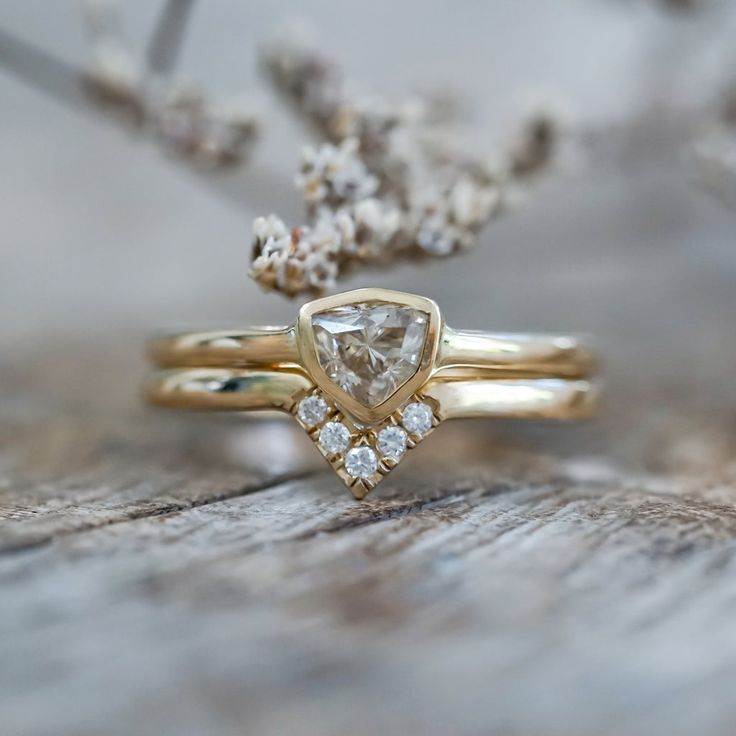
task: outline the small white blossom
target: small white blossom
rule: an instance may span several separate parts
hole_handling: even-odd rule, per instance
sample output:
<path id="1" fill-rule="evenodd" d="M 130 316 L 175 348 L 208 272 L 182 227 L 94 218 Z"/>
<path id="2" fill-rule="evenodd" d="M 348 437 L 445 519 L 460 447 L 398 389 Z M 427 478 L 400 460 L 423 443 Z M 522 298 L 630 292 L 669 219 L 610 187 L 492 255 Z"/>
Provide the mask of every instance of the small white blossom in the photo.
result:
<path id="1" fill-rule="evenodd" d="M 455 183 L 449 194 L 449 208 L 452 213 L 454 222 L 461 227 L 472 229 L 478 227 L 488 220 L 500 201 L 500 193 L 497 187 L 486 185 L 479 185 L 467 177 L 462 177 Z"/>
<path id="2" fill-rule="evenodd" d="M 264 241 L 268 238 L 273 238 L 278 239 L 289 235 L 288 229 L 284 222 L 274 214 L 271 214 L 266 217 L 258 217 L 254 220 L 253 227 L 254 236 L 258 239 Z"/>
<path id="3" fill-rule="evenodd" d="M 416 237 L 418 245 L 426 252 L 432 255 L 439 256 L 446 256 L 451 254 L 455 248 L 457 241 L 457 231 L 442 218 L 438 216 L 433 216 L 426 220 L 419 229 Z"/>
<path id="4" fill-rule="evenodd" d="M 307 204 L 308 224 L 292 233 L 273 234 L 273 242 L 257 232 L 252 272 L 261 285 L 290 293 L 328 288 L 352 261 L 389 260 L 406 254 L 442 257 L 473 246 L 482 227 L 509 207 L 510 192 L 546 164 L 555 135 L 549 117 L 533 119 L 511 149 L 493 166 L 479 156 L 462 153 L 452 141 L 430 101 L 415 97 L 397 105 L 379 96 L 360 94 L 342 80 L 336 67 L 311 50 L 285 43 L 268 51 L 265 61 L 275 83 L 327 140 L 322 146 L 303 148 L 301 170 L 295 180 Z M 262 255 L 284 248 L 290 253 L 285 261 L 262 263 Z"/>
<path id="5" fill-rule="evenodd" d="M 310 287 L 320 291 L 330 288 L 334 286 L 337 273 L 337 266 L 335 262 L 328 259 L 325 253 L 313 252 L 306 259 L 304 263 L 304 272 Z"/>
<path id="6" fill-rule="evenodd" d="M 371 195 L 376 191 L 378 184 L 377 178 L 369 173 L 365 165 L 358 155 L 359 140 L 349 137 L 339 146 L 325 144 L 317 149 L 307 145 L 302 152 L 302 168 L 296 179 L 297 187 L 301 190 L 308 205 L 316 205 L 327 200 L 350 202 L 359 200 Z"/>
<path id="7" fill-rule="evenodd" d="M 390 206 L 375 198 L 370 198 L 355 204 L 355 222 L 358 227 L 364 227 L 375 233 L 379 238 L 389 240 L 397 231 L 401 224 L 401 212 L 396 206 Z"/>

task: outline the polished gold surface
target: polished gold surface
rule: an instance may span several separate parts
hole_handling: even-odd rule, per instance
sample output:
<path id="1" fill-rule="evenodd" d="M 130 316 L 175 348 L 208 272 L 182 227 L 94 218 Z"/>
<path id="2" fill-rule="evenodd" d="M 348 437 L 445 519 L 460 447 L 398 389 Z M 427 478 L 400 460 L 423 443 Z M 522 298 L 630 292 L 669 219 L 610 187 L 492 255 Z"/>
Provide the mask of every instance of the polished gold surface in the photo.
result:
<path id="1" fill-rule="evenodd" d="M 440 406 L 443 419 L 473 418 L 485 417 L 498 418 L 547 419 L 569 420 L 589 418 L 595 414 L 599 400 L 599 389 L 596 383 L 584 380 L 549 379 L 494 380 L 451 381 L 433 380 L 425 388 L 424 395 L 437 401 Z"/>
<path id="2" fill-rule="evenodd" d="M 149 403 L 159 406 L 201 410 L 228 410 L 233 411 L 276 410 L 291 411 L 295 397 L 311 388 L 312 383 L 303 373 L 281 370 L 246 370 L 203 368 L 188 369 L 172 369 L 155 372 L 144 385 L 144 396 Z"/>
<path id="3" fill-rule="evenodd" d="M 503 334 L 469 330 L 456 330 L 444 324 L 437 357 L 436 371 L 441 372 L 451 367 L 474 367 L 485 371 L 513 373 L 519 376 L 577 378 L 587 376 L 595 370 L 596 362 L 593 353 L 576 338 L 561 335 Z"/>
<path id="4" fill-rule="evenodd" d="M 457 330 L 443 323 L 439 328 L 439 338 L 433 373 L 452 374 L 457 367 L 477 369 L 479 378 L 488 373 L 497 376 L 582 378 L 595 371 L 596 361 L 592 351 L 576 338 L 560 335 L 510 334 L 468 330 Z M 157 367 L 292 367 L 301 365 L 296 326 L 276 326 L 184 333 L 156 337 L 149 343 L 148 353 L 151 360 Z"/>
<path id="5" fill-rule="evenodd" d="M 152 362 L 159 367 L 184 367 L 188 366 L 211 367 L 283 366 L 299 364 L 299 357 L 296 345 L 296 333 L 294 327 L 253 327 L 240 330 L 181 333 L 154 338 L 148 345 L 148 354 Z"/>
<path id="6" fill-rule="evenodd" d="M 444 324 L 441 329 L 439 345 L 434 373 L 443 373 L 455 367 L 472 367 L 484 372 L 512 374 L 522 377 L 560 377 L 567 378 L 584 377 L 595 370 L 596 362 L 592 351 L 575 338 L 555 335 L 509 334 L 454 329 Z M 291 366 L 300 365 L 295 326 L 282 326 L 185 333 L 162 336 L 154 339 L 149 343 L 148 354 L 153 363 L 160 367 L 208 367 Z"/>
<path id="7" fill-rule="evenodd" d="M 503 380 L 449 380 L 439 377 L 431 380 L 423 387 L 422 395 L 438 402 L 440 419 L 472 418 L 477 417 L 542 419 L 579 419 L 591 416 L 597 407 L 599 391 L 593 382 L 582 380 L 550 379 Z M 150 404 L 174 408 L 201 410 L 223 410 L 240 411 L 272 409 L 291 413 L 296 399 L 304 395 L 313 385 L 304 375 L 294 372 L 227 369 L 186 369 L 162 370 L 154 373 L 145 386 L 145 395 Z"/>

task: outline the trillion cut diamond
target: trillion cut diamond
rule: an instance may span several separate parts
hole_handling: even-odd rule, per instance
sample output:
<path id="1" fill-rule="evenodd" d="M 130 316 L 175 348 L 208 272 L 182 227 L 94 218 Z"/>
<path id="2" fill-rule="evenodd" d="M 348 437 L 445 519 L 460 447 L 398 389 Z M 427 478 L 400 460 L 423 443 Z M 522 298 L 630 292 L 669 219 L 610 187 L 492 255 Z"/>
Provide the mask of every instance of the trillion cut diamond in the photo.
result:
<path id="1" fill-rule="evenodd" d="M 348 394 L 366 407 L 378 406 L 392 395 L 417 372 L 424 350 L 428 326 L 428 315 L 420 310 L 387 302 L 370 302 L 338 307 L 318 313 L 312 317 L 318 360 L 322 368 L 332 381 Z"/>

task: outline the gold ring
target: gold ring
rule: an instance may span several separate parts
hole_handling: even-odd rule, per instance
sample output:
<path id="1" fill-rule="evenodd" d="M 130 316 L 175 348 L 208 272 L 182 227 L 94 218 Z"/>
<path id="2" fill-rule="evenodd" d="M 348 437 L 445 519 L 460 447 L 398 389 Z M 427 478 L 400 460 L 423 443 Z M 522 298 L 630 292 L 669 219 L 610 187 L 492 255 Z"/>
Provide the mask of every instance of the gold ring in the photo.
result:
<path id="1" fill-rule="evenodd" d="M 294 326 L 177 334 L 153 340 L 148 353 L 158 369 L 147 381 L 144 392 L 150 404 L 177 408 L 245 411 L 278 410 L 292 414 L 357 499 L 362 498 L 444 419 L 471 417 L 579 419 L 594 413 L 599 393 L 592 379 L 596 366 L 593 354 L 575 338 L 558 335 L 503 334 L 453 329 L 444 323 L 436 303 L 424 297 L 381 289 L 361 289 L 308 302 L 302 307 Z"/>

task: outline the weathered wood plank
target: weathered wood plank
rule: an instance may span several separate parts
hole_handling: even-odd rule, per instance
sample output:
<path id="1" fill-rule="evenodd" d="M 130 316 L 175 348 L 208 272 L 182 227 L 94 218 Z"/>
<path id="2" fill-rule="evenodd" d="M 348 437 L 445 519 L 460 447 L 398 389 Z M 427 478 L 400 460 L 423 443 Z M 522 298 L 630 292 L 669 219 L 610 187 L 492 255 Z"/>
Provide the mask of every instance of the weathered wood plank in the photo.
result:
<path id="1" fill-rule="evenodd" d="M 356 504 L 320 465 L 303 464 L 302 435 L 267 424 L 245 429 L 199 417 L 178 419 L 141 412 L 112 391 L 108 406 L 79 404 L 70 388 L 55 419 L 6 412 L 0 521 L 0 639 L 3 643 L 0 698 L 4 734 L 265 734 L 486 733 L 586 735 L 654 732 L 730 734 L 736 718 L 732 689 L 736 660 L 732 621 L 736 608 L 736 502 L 732 467 L 723 461 L 707 479 L 665 461 L 679 446 L 698 456 L 725 457 L 731 441 L 724 423 L 688 444 L 693 425 L 681 416 L 656 451 L 666 472 L 650 472 L 632 463 L 628 470 L 596 453 L 611 436 L 604 422 L 595 432 L 573 427 L 559 430 L 558 452 L 540 456 L 537 429 L 501 437 L 486 424 L 447 426 L 441 451 L 417 451 L 405 469 L 368 503 Z M 303 476 L 284 481 L 295 469 L 259 468 L 247 451 L 266 428 L 295 448 Z M 461 471 L 446 463 L 448 453 L 459 452 L 466 463 Z"/>
<path id="2" fill-rule="evenodd" d="M 54 707 L 28 714 L 28 697 L 64 705 L 66 732 L 145 733 L 156 722 L 163 733 L 200 733 L 210 718 L 219 732 L 336 733 L 345 728 L 363 734 L 384 726 L 389 732 L 474 733 L 508 724 L 523 733 L 621 733 L 623 709 L 632 725 L 667 722 L 672 733 L 692 733 L 695 726 L 726 724 L 735 716 L 730 690 L 734 652 L 729 620 L 736 602 L 733 568 L 734 508 L 680 496 L 680 489 L 653 490 L 637 484 L 624 493 L 609 483 L 560 477 L 509 488 L 506 477 L 467 478 L 461 491 L 433 491 L 423 484 L 378 504 L 358 505 L 343 497 L 325 497 L 322 478 L 273 488 L 163 517 L 140 519 L 60 538 L 54 545 L 2 559 L 4 641 L 11 668 L 2 689 L 11 707 L 2 710 L 19 729 L 30 720 L 40 732 L 54 730 Z M 711 700 L 707 719 L 672 701 L 682 689 L 701 693 L 707 686 Z M 681 648 L 682 667 L 650 677 L 671 661 L 666 648 Z M 371 714 L 364 724 L 351 722 L 361 701 Z M 40 655 L 45 635 L 54 650 Z M 314 712 L 314 695 L 320 695 L 321 708 Z M 89 699 L 90 688 L 106 696 Z"/>

